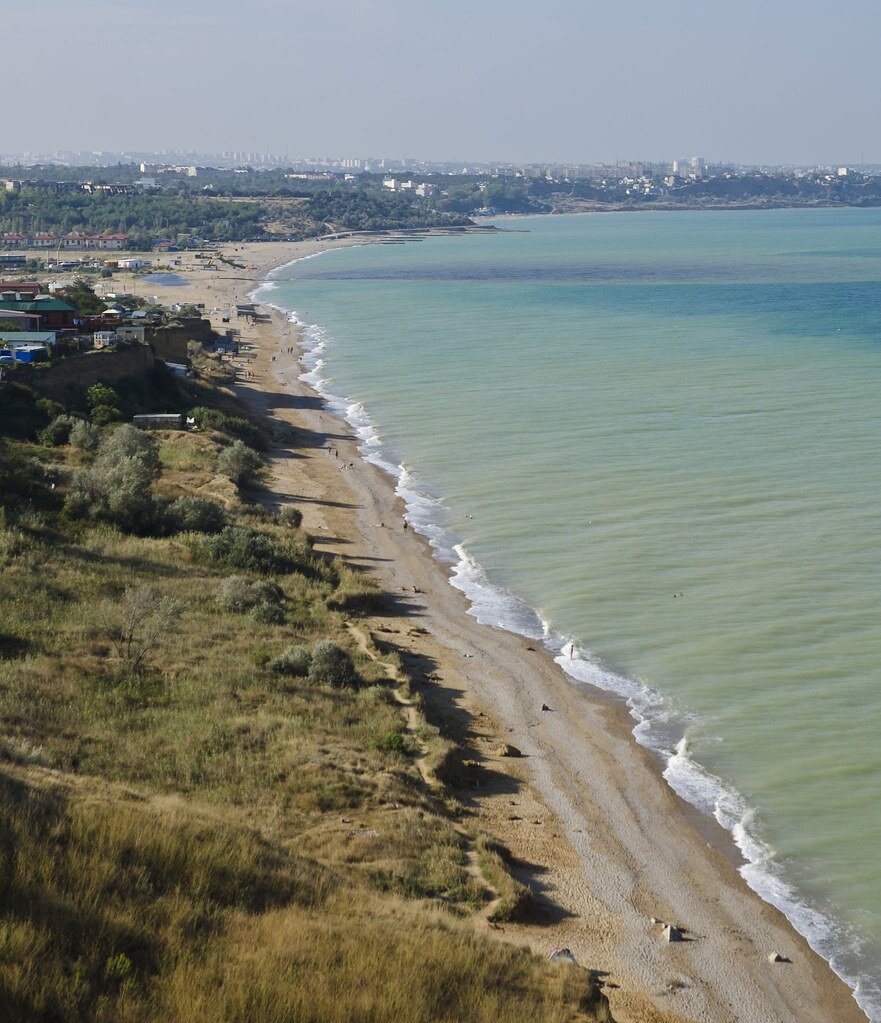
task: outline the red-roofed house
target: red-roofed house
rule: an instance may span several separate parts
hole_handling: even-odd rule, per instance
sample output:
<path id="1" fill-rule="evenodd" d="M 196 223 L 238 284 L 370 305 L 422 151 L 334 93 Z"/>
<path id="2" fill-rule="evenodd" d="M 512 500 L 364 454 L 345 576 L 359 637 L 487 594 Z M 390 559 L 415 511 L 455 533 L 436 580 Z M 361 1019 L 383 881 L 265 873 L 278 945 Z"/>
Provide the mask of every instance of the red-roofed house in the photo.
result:
<path id="1" fill-rule="evenodd" d="M 112 250 L 121 250 L 127 243 L 130 237 L 126 234 L 110 234 L 108 235 L 95 236 L 95 247 L 99 249 Z"/>
<path id="2" fill-rule="evenodd" d="M 36 282 L 23 282 L 0 280 L 0 294 L 11 294 L 15 296 L 20 300 L 30 300 L 36 297 L 40 292 L 40 284 Z"/>
<path id="3" fill-rule="evenodd" d="M 70 232 L 62 238 L 61 243 L 63 248 L 68 249 L 83 249 L 87 247 L 86 242 L 89 236 L 81 232 Z"/>
<path id="4" fill-rule="evenodd" d="M 89 235 L 79 232 L 71 232 L 62 238 L 62 246 L 67 249 L 93 249 L 116 250 L 122 249 L 128 240 L 128 234 L 113 234 Z"/>

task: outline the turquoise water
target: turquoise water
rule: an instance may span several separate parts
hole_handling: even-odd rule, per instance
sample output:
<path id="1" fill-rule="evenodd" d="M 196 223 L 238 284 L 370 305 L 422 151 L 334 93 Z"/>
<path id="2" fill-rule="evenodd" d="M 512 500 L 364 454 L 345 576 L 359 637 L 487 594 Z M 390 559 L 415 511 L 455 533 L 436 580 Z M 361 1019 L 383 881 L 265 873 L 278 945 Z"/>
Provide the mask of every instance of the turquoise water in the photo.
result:
<path id="1" fill-rule="evenodd" d="M 762 212 L 633 213 L 507 221 L 505 233 L 336 250 L 283 268 L 259 297 L 294 312 L 307 325 L 307 376 L 357 428 L 369 455 L 396 473 L 413 521 L 455 567 L 455 582 L 470 595 L 478 618 L 544 639 L 557 652 L 571 639 L 576 655 L 559 657 L 572 676 L 616 690 L 631 702 L 638 740 L 662 753 L 671 785 L 728 826 L 750 862 L 743 870 L 751 885 L 781 908 L 852 985 L 872 1018 L 881 1021 L 881 808 L 876 794 L 881 777 L 881 572 L 881 210 L 766 211 Z"/>

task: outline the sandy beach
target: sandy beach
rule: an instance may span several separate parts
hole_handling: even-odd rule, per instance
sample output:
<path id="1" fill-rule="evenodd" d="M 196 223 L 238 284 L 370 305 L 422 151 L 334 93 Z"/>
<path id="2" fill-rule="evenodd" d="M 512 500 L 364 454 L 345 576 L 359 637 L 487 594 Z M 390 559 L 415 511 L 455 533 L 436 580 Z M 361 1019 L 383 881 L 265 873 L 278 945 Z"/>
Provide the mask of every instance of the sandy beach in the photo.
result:
<path id="1" fill-rule="evenodd" d="M 741 860 L 729 834 L 674 794 L 661 777 L 661 764 L 633 741 L 631 718 L 621 700 L 568 679 L 545 650 L 516 635 L 479 625 L 422 538 L 404 526 L 404 508 L 389 477 L 360 458 L 352 432 L 299 377 L 298 327 L 274 311 L 270 320 L 249 325 L 233 320 L 253 356 L 234 389 L 252 409 L 267 416 L 273 435 L 267 503 L 297 505 L 317 546 L 368 572 L 394 599 L 388 613 L 366 620 L 372 634 L 399 649 L 433 716 L 444 718 L 480 766 L 481 786 L 462 797 L 471 816 L 508 846 L 519 862 L 517 875 L 537 893 L 540 912 L 532 923 L 497 926 L 497 936 L 546 954 L 556 946 L 569 946 L 581 964 L 604 974 L 613 1015 L 617 1021 L 864 1021 L 852 994 L 779 913 L 752 893 L 737 871 Z M 222 311 L 245 300 L 270 268 L 348 241 L 230 245 L 223 254 L 246 270 L 219 263 L 207 269 L 187 253 L 173 270 L 189 282 L 165 288 L 125 279 L 131 290 L 170 302 L 202 303 L 220 332 Z M 682 929 L 683 941 L 668 943 L 662 928 L 669 922 Z M 521 759 L 498 755 L 506 742 L 523 752 Z M 772 952 L 789 961 L 770 963 Z"/>

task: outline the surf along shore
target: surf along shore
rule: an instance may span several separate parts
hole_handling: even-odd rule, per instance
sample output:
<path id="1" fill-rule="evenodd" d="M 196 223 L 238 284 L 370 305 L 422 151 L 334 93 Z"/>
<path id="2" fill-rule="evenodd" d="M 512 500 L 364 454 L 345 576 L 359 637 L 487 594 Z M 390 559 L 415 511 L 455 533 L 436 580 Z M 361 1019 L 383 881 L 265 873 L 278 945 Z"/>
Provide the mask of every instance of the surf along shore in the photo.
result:
<path id="1" fill-rule="evenodd" d="M 317 547 L 368 573 L 393 598 L 388 612 L 366 619 L 370 632 L 398 648 L 434 719 L 441 720 L 479 765 L 480 784 L 462 800 L 482 827 L 500 839 L 517 859 L 516 875 L 535 892 L 537 910 L 529 922 L 496 926 L 497 937 L 547 954 L 556 946 L 568 946 L 581 964 L 602 973 L 616 1021 L 865 1021 L 849 989 L 793 929 L 784 916 L 753 893 L 736 870 L 743 861 L 727 832 L 674 794 L 661 777 L 661 764 L 632 739 L 633 722 L 621 700 L 565 677 L 548 652 L 517 635 L 481 625 L 469 615 L 466 597 L 449 584 L 449 573 L 418 534 L 404 526 L 404 507 L 388 475 L 361 458 L 353 433 L 300 378 L 300 328 L 274 309 L 267 320 L 251 324 L 232 318 L 248 351 L 234 391 L 256 413 L 265 417 L 273 438 L 266 504 L 298 506 Z M 139 294 L 156 293 L 162 302 L 204 303 L 216 329 L 222 332 L 221 312 L 247 299 L 270 269 L 338 245 L 364 244 L 363 238 L 295 243 L 259 243 L 227 248 L 225 256 L 244 270 L 218 263 L 208 269 L 187 254 L 174 269 L 187 283 L 161 288 L 138 279 L 127 282 Z M 667 942 L 664 924 L 681 929 L 682 941 Z M 505 743 L 522 752 L 522 757 L 501 755 Z M 774 952 L 785 961 L 769 962 Z"/>

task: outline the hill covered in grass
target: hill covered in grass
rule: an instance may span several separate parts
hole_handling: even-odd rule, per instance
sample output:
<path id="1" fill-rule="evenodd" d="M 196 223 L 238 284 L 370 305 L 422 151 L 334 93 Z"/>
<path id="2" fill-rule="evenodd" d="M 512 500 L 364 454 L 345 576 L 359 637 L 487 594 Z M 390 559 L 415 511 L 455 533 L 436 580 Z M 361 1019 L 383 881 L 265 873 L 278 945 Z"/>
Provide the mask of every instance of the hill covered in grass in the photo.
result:
<path id="1" fill-rule="evenodd" d="M 0 997 L 8 1021 L 465 1021 L 561 1021 L 608 1018 L 606 1003 L 585 970 L 550 964 L 474 926 L 491 905 L 500 916 L 529 912 L 529 892 L 506 871 L 504 850 L 462 822 L 449 766 L 457 750 L 428 718 L 396 652 L 373 642 L 368 615 L 387 600 L 366 578 L 314 551 L 295 507 L 276 512 L 262 487 L 259 424 L 249 423 L 228 393 L 209 385 L 167 382 L 166 403 L 199 408 L 199 431 L 142 433 L 95 410 L 111 407 L 126 419 L 126 389 L 58 406 L 21 387 L 0 384 L 0 404 L 18 411 L 0 422 Z"/>

